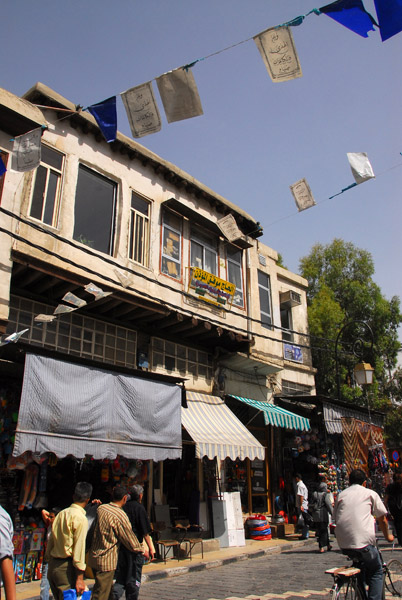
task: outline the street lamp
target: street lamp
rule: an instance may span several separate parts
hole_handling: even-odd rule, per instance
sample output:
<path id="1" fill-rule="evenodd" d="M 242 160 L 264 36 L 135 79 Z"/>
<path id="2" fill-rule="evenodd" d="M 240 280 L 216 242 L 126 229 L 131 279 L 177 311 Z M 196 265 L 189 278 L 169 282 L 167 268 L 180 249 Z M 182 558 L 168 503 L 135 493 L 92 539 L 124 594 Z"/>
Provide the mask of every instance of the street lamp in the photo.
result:
<path id="1" fill-rule="evenodd" d="M 340 380 L 338 356 L 338 343 L 344 330 L 354 325 L 363 325 L 369 334 L 371 339 L 370 350 L 373 348 L 374 342 L 374 337 L 372 329 L 366 322 L 360 320 L 348 321 L 339 331 L 335 343 L 335 352 L 336 374 L 338 399 L 341 400 L 340 385 Z M 355 380 L 361 386 L 373 384 L 373 376 L 374 368 L 368 363 L 361 362 L 355 366 L 354 371 Z M 364 342 L 359 335 L 352 341 L 352 351 L 355 356 L 361 360 L 363 358 L 364 350 Z"/>
<path id="2" fill-rule="evenodd" d="M 374 370 L 372 366 L 368 363 L 363 362 L 356 365 L 354 369 L 354 377 L 359 386 L 370 385 L 373 383 L 373 376 Z"/>

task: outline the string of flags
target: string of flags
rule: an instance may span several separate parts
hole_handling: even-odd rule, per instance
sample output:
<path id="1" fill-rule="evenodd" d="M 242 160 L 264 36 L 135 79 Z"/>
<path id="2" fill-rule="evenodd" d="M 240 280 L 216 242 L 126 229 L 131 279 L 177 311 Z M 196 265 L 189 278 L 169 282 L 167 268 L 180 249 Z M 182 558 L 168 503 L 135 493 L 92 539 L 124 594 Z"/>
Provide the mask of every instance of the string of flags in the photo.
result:
<path id="1" fill-rule="evenodd" d="M 73 306 L 69 306 L 65 304 L 58 304 L 53 313 L 54 314 L 39 314 L 34 317 L 34 321 L 39 324 L 50 323 L 57 319 L 58 316 L 70 313 L 79 309 L 87 305 L 87 301 L 77 296 L 71 292 L 67 292 L 61 300 Z M 114 292 L 107 292 L 98 286 L 91 282 L 89 284 L 85 285 L 83 289 L 94 296 L 94 301 L 97 301 L 112 294 Z M 0 337 L 0 347 L 9 343 L 17 343 L 22 335 L 29 331 L 29 327 L 21 331 L 6 335 Z M 123 277 L 127 277 L 124 274 L 116 270 L 116 273 Z"/>
<path id="2" fill-rule="evenodd" d="M 360 184 L 371 179 L 375 178 L 373 168 L 366 153 L 361 152 L 359 153 L 347 153 L 347 156 L 355 182 L 349 185 L 333 196 L 328 198 L 331 199 Z M 304 178 L 290 186 L 290 189 L 299 212 L 316 205 L 310 187 L 305 178 Z"/>
<path id="3" fill-rule="evenodd" d="M 306 15 L 299 16 L 285 23 L 265 30 L 252 38 L 257 46 L 272 81 L 277 82 L 291 80 L 302 76 L 302 70 L 290 27 L 301 25 L 306 17 L 311 14 L 319 15 L 324 14 L 359 35 L 368 38 L 368 31 L 375 31 L 374 25 L 378 27 L 383 42 L 402 31 L 402 0 L 374 0 L 377 14 L 378 22 L 366 10 L 362 0 L 337 0 L 318 9 L 313 9 Z M 200 61 L 220 53 L 216 52 L 206 57 L 199 59 L 155 78 L 168 123 L 195 117 L 203 114 L 202 104 L 191 68 Z M 159 111 L 152 86 L 152 80 L 120 93 L 127 115 L 133 137 L 138 138 L 160 131 L 162 125 Z M 112 142 L 116 139 L 117 125 L 116 95 L 86 108 L 95 118 L 107 142 Z"/>

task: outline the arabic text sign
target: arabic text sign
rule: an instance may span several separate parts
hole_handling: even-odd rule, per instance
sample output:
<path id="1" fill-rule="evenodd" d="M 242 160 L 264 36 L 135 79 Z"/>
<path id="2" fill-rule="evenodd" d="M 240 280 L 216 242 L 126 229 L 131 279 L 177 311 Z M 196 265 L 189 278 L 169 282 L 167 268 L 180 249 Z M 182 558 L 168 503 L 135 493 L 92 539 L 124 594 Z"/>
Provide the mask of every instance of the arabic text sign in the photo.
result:
<path id="1" fill-rule="evenodd" d="M 197 267 L 191 267 L 190 271 L 189 288 L 189 292 L 194 294 L 200 299 L 220 307 L 224 307 L 231 306 L 236 289 L 235 285 Z"/>

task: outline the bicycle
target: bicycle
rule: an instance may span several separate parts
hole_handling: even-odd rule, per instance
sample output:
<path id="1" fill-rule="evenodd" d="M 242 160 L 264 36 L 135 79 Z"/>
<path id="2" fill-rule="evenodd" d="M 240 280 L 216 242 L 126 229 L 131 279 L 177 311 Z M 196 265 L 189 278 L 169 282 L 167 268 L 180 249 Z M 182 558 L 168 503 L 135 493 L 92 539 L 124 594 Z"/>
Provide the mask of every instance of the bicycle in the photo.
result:
<path id="1" fill-rule="evenodd" d="M 326 573 L 332 575 L 334 579 L 334 583 L 330 591 L 330 600 L 366 600 L 367 596 L 366 589 L 358 576 L 362 570 L 358 559 L 352 559 L 352 567 L 337 567 L 327 570 Z M 387 590 L 393 597 L 402 597 L 402 562 L 397 559 L 392 559 L 386 564 L 379 549 L 384 574 L 383 583 L 382 599 L 385 600 Z"/>

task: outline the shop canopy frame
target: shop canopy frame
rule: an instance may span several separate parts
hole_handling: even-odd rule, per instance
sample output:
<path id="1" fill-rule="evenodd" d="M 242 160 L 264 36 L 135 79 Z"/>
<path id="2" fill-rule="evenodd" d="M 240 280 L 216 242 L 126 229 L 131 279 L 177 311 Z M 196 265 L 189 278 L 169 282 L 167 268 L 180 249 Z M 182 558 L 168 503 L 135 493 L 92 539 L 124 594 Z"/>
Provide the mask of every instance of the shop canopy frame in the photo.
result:
<path id="1" fill-rule="evenodd" d="M 228 396 L 246 404 L 262 412 L 264 416 L 265 425 L 272 425 L 278 427 L 302 431 L 308 431 L 311 429 L 309 419 L 296 414 L 266 401 L 260 401 L 244 397 L 236 396 L 231 394 Z"/>
<path id="2" fill-rule="evenodd" d="M 181 387 L 175 384 L 158 382 L 94 367 L 80 365 L 43 356 L 26 354 L 24 377 L 13 455 L 19 456 L 28 451 L 38 454 L 53 453 L 59 458 L 71 455 L 79 459 L 88 455 L 98 460 L 116 458 L 117 454 L 129 459 L 160 460 L 182 458 L 181 419 Z"/>
<path id="3" fill-rule="evenodd" d="M 210 459 L 218 458 L 222 461 L 226 458 L 243 460 L 247 458 L 265 460 L 265 448 L 246 428 L 227 406 L 222 398 L 206 394 L 187 391 L 187 408 L 182 410 L 182 424 L 194 441 L 196 449 L 196 458 L 206 456 Z"/>

